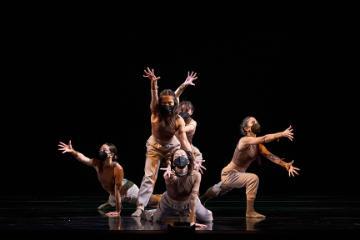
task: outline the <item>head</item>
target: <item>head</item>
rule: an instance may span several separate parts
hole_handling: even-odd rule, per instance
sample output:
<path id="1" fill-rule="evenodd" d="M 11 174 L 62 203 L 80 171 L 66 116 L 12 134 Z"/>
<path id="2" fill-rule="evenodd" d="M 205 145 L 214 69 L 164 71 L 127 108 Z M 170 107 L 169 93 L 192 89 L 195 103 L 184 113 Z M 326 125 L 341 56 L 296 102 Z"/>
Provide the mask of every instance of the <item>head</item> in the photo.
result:
<path id="1" fill-rule="evenodd" d="M 159 109 L 159 113 L 162 118 L 167 117 L 172 117 L 177 115 L 178 102 L 174 92 L 173 91 L 169 89 L 165 89 L 160 93 L 159 100 L 159 106 L 158 104 Z"/>
<path id="2" fill-rule="evenodd" d="M 104 143 L 100 148 L 99 150 L 98 157 L 99 160 L 104 161 L 111 158 L 112 160 L 116 160 L 118 157 L 118 153 L 117 149 L 115 145 L 111 143 Z"/>
<path id="3" fill-rule="evenodd" d="M 181 103 L 180 101 L 179 108 L 180 112 L 179 114 L 184 120 L 186 124 L 190 123 L 192 114 L 193 114 L 194 108 L 191 102 L 189 101 L 182 101 Z"/>
<path id="4" fill-rule="evenodd" d="M 241 132 L 244 136 L 251 134 L 251 133 L 256 135 L 260 133 L 261 127 L 259 123 L 258 122 L 255 117 L 251 116 L 248 116 L 244 118 L 240 126 Z"/>
<path id="5" fill-rule="evenodd" d="M 179 105 L 180 111 L 180 112 L 184 112 L 188 113 L 191 117 L 194 111 L 194 107 L 193 104 L 189 101 L 181 101 Z"/>
<path id="6" fill-rule="evenodd" d="M 188 157 L 185 151 L 181 149 L 179 149 L 174 153 L 173 158 L 173 165 L 175 173 L 178 177 L 181 177 L 187 175 L 189 171 L 189 166 L 190 162 Z"/>

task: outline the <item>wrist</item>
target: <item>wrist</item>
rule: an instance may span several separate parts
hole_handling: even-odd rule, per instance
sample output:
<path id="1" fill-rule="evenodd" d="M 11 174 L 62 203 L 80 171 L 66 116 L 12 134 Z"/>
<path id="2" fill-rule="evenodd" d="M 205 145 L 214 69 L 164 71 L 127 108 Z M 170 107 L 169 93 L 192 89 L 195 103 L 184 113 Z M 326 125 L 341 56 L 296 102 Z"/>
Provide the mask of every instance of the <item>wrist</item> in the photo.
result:
<path id="1" fill-rule="evenodd" d="M 289 166 L 289 164 L 283 161 L 283 166 L 288 172 Z"/>

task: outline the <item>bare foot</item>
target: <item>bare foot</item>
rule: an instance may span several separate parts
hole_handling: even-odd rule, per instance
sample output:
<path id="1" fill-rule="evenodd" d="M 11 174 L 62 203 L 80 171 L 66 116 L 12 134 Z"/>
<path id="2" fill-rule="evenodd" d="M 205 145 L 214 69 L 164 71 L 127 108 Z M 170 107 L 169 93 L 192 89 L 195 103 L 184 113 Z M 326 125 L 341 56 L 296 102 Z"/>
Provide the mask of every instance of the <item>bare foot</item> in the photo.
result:
<path id="1" fill-rule="evenodd" d="M 259 213 L 255 211 L 251 211 L 253 212 L 247 212 L 246 215 L 247 218 L 265 218 L 266 216 Z"/>
<path id="2" fill-rule="evenodd" d="M 142 214 L 144 210 L 140 209 L 142 208 L 137 208 L 137 209 L 134 213 L 133 212 L 131 216 L 134 217 L 140 217 Z"/>

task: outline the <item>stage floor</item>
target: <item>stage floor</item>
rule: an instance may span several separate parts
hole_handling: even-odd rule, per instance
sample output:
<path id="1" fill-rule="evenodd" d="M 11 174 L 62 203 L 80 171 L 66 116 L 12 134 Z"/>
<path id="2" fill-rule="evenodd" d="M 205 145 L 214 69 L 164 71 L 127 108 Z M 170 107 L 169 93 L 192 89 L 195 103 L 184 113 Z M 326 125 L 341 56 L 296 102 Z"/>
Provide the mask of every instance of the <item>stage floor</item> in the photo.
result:
<path id="1" fill-rule="evenodd" d="M 348 238 L 354 234 L 360 237 L 360 198 L 320 196 L 283 196 L 261 197 L 256 203 L 256 209 L 267 216 L 264 220 L 244 218 L 245 205 L 244 198 L 233 196 L 224 196 L 217 199 L 208 201 L 205 206 L 213 211 L 214 219 L 213 224 L 208 224 L 206 229 L 195 232 L 198 239 L 217 239 L 226 234 L 229 238 L 234 236 L 245 235 L 256 238 L 274 236 L 288 238 L 308 236 L 307 234 L 336 235 Z M 168 226 L 149 222 L 131 217 L 131 213 L 135 210 L 135 206 L 124 204 L 121 218 L 108 218 L 99 213 L 95 207 L 104 202 L 105 198 L 84 196 L 42 197 L 4 197 L 0 198 L 0 232 L 8 234 L 43 234 L 43 235 L 56 233 L 65 234 L 84 234 L 91 235 L 104 234 L 118 238 L 122 235 L 131 238 L 141 238 L 150 235 L 160 237 L 169 234 Z"/>

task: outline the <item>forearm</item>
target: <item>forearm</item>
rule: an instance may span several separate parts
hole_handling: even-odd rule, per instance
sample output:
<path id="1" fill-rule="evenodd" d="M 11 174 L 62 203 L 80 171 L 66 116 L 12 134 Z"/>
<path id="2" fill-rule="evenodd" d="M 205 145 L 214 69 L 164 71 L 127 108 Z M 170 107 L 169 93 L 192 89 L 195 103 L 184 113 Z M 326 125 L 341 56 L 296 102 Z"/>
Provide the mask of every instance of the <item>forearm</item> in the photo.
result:
<path id="1" fill-rule="evenodd" d="M 157 82 L 156 80 L 152 80 L 151 83 L 151 109 L 154 110 L 155 110 L 156 107 L 158 103 L 158 89 Z"/>
<path id="2" fill-rule="evenodd" d="M 122 204 L 121 201 L 121 199 L 120 190 L 118 186 L 115 186 L 115 197 L 116 205 L 115 203 L 116 207 L 116 212 L 120 213 Z"/>
<path id="3" fill-rule="evenodd" d="M 179 98 L 185 89 L 187 85 L 183 83 L 184 84 L 182 84 L 176 89 L 175 94 L 176 98 Z"/>
<path id="4" fill-rule="evenodd" d="M 170 174 L 170 176 L 169 176 L 165 174 L 164 175 L 164 179 L 166 184 L 169 184 L 175 181 L 176 180 L 176 176 L 174 174 Z"/>
<path id="5" fill-rule="evenodd" d="M 282 137 L 283 137 L 283 132 L 279 132 L 277 133 L 264 135 L 263 138 L 264 143 L 272 142 L 273 141 Z"/>
<path id="6" fill-rule="evenodd" d="M 196 215 L 195 206 L 196 208 L 195 204 L 197 195 L 193 193 L 191 194 L 190 205 L 190 215 L 189 217 L 190 223 L 195 224 L 196 222 Z"/>
<path id="7" fill-rule="evenodd" d="M 87 165 L 91 165 L 91 160 L 87 157 L 81 153 L 74 150 L 73 151 L 72 153 L 71 151 L 72 156 L 73 156 L 79 161 Z"/>
<path id="8" fill-rule="evenodd" d="M 185 150 L 185 151 L 192 152 L 192 148 L 191 145 L 187 139 L 186 134 L 184 138 L 183 136 L 180 140 L 181 148 Z"/>
<path id="9" fill-rule="evenodd" d="M 187 154 L 189 158 L 191 163 L 194 164 L 195 158 L 194 153 L 193 155 L 192 149 L 190 143 L 186 140 L 182 141 L 181 142 L 181 146 Z"/>
<path id="10" fill-rule="evenodd" d="M 279 165 L 286 169 L 287 170 L 288 168 L 287 163 L 277 156 L 271 153 L 269 153 L 266 155 L 266 159 L 267 158 L 274 163 Z"/>

